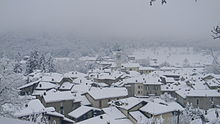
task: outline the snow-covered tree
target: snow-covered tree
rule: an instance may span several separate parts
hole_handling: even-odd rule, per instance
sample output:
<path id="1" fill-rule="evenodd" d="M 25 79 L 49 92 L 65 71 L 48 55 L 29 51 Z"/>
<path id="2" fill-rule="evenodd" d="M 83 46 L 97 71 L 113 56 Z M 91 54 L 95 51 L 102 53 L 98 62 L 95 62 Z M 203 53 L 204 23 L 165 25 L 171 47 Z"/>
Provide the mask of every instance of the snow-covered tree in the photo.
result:
<path id="1" fill-rule="evenodd" d="M 22 69 L 23 71 L 22 66 L 20 62 L 14 64 L 14 69 L 13 69 L 15 73 L 22 73 Z"/>
<path id="2" fill-rule="evenodd" d="M 49 56 L 48 60 L 46 62 L 46 72 L 55 72 L 56 71 L 55 68 L 54 60 L 52 56 Z"/>
<path id="3" fill-rule="evenodd" d="M 38 51 L 35 51 L 31 52 L 30 56 L 26 64 L 26 74 L 32 73 L 34 70 L 39 69 L 40 69 L 39 60 L 39 52 Z"/>
<path id="4" fill-rule="evenodd" d="M 41 70 L 43 71 L 41 72 L 46 72 L 46 60 L 44 54 L 42 54 L 39 61 L 40 69 Z"/>
<path id="5" fill-rule="evenodd" d="M 0 116 L 5 116 L 9 117 L 13 116 L 13 112 L 21 107 L 23 104 L 27 99 L 26 97 L 21 98 L 20 96 L 19 98 L 19 92 L 17 89 L 17 88 L 25 83 L 24 79 L 22 74 L 14 73 L 13 69 L 13 65 L 12 65 L 10 60 L 6 59 L 1 59 L 0 62 L 0 67 L 2 67 L 0 70 Z"/>

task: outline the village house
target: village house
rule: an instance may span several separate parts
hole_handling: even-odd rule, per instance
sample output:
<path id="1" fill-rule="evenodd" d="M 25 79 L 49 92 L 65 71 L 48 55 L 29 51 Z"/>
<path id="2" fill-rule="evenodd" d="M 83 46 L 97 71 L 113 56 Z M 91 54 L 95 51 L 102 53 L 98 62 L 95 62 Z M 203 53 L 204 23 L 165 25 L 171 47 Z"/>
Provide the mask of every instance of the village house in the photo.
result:
<path id="1" fill-rule="evenodd" d="M 73 83 L 75 79 L 79 78 L 83 78 L 87 76 L 86 74 L 75 71 L 73 71 L 71 72 L 66 73 L 63 75 L 63 79 L 62 82 L 68 82 Z"/>
<path id="2" fill-rule="evenodd" d="M 201 109 L 208 110 L 210 108 L 216 107 L 216 106 L 220 105 L 220 92 L 216 90 L 199 90 L 187 89 L 183 89 L 181 90 L 176 91 L 176 96 L 177 102 L 181 104 L 182 106 L 186 106 L 188 102 L 188 104 L 193 104 L 191 105 L 195 108 L 199 108 Z"/>
<path id="3" fill-rule="evenodd" d="M 140 66 L 140 64 L 136 63 L 123 63 L 121 66 L 122 71 L 137 71 L 138 73 Z"/>
<path id="4" fill-rule="evenodd" d="M 140 74 L 148 74 L 155 71 L 156 69 L 152 67 L 140 67 L 139 70 Z"/>
<path id="5" fill-rule="evenodd" d="M 98 88 L 94 88 L 96 89 L 91 89 L 91 90 L 84 94 L 91 104 L 91 106 L 95 107 L 96 108 L 104 108 L 109 106 L 109 102 L 113 100 L 115 100 L 125 98 L 127 97 L 128 93 L 126 88 L 100 88 L 102 89 Z"/>
<path id="6" fill-rule="evenodd" d="M 84 120 L 100 115 L 104 113 L 101 109 L 93 108 L 95 107 L 84 106 L 80 106 L 80 107 L 74 110 L 68 114 L 69 117 L 76 122 L 84 121 Z"/>
<path id="7" fill-rule="evenodd" d="M 38 81 L 34 81 L 26 84 L 18 88 L 20 90 L 19 94 L 22 95 L 32 95 L 32 94 L 38 85 L 40 81 L 41 80 L 36 80 Z"/>
<path id="8" fill-rule="evenodd" d="M 146 100 L 142 99 L 133 97 L 129 97 L 129 98 L 122 99 L 114 101 L 112 101 L 111 105 L 116 107 L 119 110 L 130 120 L 135 124 L 138 122 L 136 121 L 139 121 L 137 117 L 136 119 L 136 114 L 133 113 L 139 113 L 139 115 L 142 115 L 138 112 L 137 112 L 140 108 L 147 104 L 147 100 L 145 99 Z M 143 115 L 143 119 L 148 117 L 144 116 Z"/>
<path id="9" fill-rule="evenodd" d="M 64 82 L 58 89 L 58 90 L 63 91 L 70 91 L 74 85 L 73 83 L 69 82 Z"/>
<path id="10" fill-rule="evenodd" d="M 204 81 L 206 82 L 204 83 L 211 89 L 219 89 L 220 87 L 220 79 L 219 81 L 215 78 L 212 79 Z"/>
<path id="11" fill-rule="evenodd" d="M 149 118 L 152 118 L 153 123 L 154 123 L 158 120 L 161 120 L 162 119 L 163 124 L 171 124 L 174 116 L 178 116 L 178 113 L 184 110 L 182 107 L 182 106 L 175 102 L 169 102 L 169 103 L 164 101 L 160 99 L 154 99 L 150 101 L 147 104 L 141 108 L 140 109 L 141 112 Z"/>
<path id="12" fill-rule="evenodd" d="M 45 92 L 42 99 L 42 102 L 45 107 L 54 107 L 56 111 L 67 116 L 68 114 L 69 113 L 79 107 L 80 107 L 81 103 L 80 103 L 81 101 L 77 99 L 75 95 L 69 91 L 57 91 L 53 90 L 51 91 Z"/>
<path id="13" fill-rule="evenodd" d="M 95 82 L 108 84 L 109 86 L 113 83 L 115 83 L 121 80 L 122 80 L 123 73 L 121 72 L 115 71 L 113 72 L 106 72 L 97 74 L 93 79 Z"/>
<path id="14" fill-rule="evenodd" d="M 161 84 L 162 86 L 161 82 L 157 81 L 160 79 L 158 78 L 157 78 L 149 76 L 137 76 L 139 77 L 129 78 L 123 81 L 124 82 L 124 86 L 127 88 L 128 92 L 128 96 L 143 96 L 156 95 L 156 96 L 161 94 Z"/>
<path id="15" fill-rule="evenodd" d="M 72 124 L 75 122 L 67 118 L 63 115 L 55 111 L 56 110 L 52 107 L 45 108 L 41 102 L 37 99 L 33 99 L 35 100 L 31 100 L 27 105 L 26 103 L 25 107 L 18 112 L 15 113 L 15 116 L 20 119 L 25 120 L 31 121 L 34 122 L 38 119 L 42 119 L 44 118 L 46 122 L 48 122 L 50 124 L 55 124 L 53 123 L 60 124 Z"/>

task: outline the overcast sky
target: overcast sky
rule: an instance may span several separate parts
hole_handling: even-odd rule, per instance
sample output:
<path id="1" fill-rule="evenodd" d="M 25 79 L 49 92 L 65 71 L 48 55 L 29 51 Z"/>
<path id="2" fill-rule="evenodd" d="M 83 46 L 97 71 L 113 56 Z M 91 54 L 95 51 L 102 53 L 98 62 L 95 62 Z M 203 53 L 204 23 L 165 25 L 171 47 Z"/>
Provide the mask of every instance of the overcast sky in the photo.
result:
<path id="1" fill-rule="evenodd" d="M 129 39 L 130 38 L 145 39 L 152 40 L 156 39 L 177 40 L 199 40 L 210 39 L 210 31 L 212 27 L 220 23 L 220 0 L 197 0 L 198 2 L 194 0 L 167 0 L 167 5 L 161 5 L 159 0 L 153 6 L 149 6 L 149 0 L 0 0 L 0 31 L 15 30 L 31 30 L 64 31 L 69 30 L 83 36 L 109 38 L 116 37 Z"/>

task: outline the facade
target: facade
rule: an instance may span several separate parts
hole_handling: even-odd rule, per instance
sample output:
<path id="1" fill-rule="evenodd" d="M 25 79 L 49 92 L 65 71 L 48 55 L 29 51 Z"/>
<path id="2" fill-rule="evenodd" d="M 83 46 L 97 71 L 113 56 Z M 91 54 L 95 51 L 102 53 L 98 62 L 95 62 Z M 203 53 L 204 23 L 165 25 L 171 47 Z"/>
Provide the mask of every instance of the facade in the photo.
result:
<path id="1" fill-rule="evenodd" d="M 117 100 L 119 99 L 126 98 L 128 94 L 126 88 L 105 88 L 101 89 L 93 89 L 93 90 L 88 92 L 84 94 L 89 101 L 91 103 L 92 107 L 99 108 L 105 108 L 109 106 L 109 102 L 113 100 Z"/>
<path id="2" fill-rule="evenodd" d="M 152 84 L 142 83 L 129 83 L 124 86 L 126 87 L 128 91 L 128 95 L 129 97 L 134 96 L 144 96 L 155 95 L 157 96 L 161 94 L 161 84 L 159 83 Z"/>
<path id="3" fill-rule="evenodd" d="M 150 67 L 140 67 L 139 70 L 140 74 L 148 74 L 155 71 L 157 69 Z"/>
<path id="4" fill-rule="evenodd" d="M 178 91 L 174 92 L 176 93 L 175 97 L 176 97 L 178 103 L 179 103 L 183 106 L 185 107 L 187 104 L 193 104 L 191 105 L 195 108 L 199 108 L 201 109 L 208 110 L 209 108 L 213 108 L 217 106 L 215 105 L 220 105 L 220 93 L 218 91 L 214 90 L 189 90 L 187 91 Z"/>
<path id="5" fill-rule="evenodd" d="M 36 88 L 39 83 L 39 79 L 38 81 L 35 81 L 24 85 L 18 88 L 20 91 L 20 95 L 32 95 L 32 94 Z"/>
<path id="6" fill-rule="evenodd" d="M 56 111 L 66 116 L 72 111 L 79 107 L 80 107 L 81 103 L 80 102 L 82 101 L 77 100 L 74 96 L 70 91 L 62 91 L 64 92 L 57 91 L 53 92 L 52 90 L 52 94 L 50 91 L 50 93 L 46 92 L 43 96 L 42 100 L 42 104 L 46 107 L 54 107 Z"/>

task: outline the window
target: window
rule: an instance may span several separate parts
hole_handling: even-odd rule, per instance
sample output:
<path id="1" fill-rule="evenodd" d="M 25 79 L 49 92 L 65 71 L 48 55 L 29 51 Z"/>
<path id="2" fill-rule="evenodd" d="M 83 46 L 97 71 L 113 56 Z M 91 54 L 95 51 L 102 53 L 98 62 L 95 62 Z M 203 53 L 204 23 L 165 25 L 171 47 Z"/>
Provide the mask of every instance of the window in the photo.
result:
<path id="1" fill-rule="evenodd" d="M 197 105 L 199 105 L 199 99 L 197 99 Z"/>
<path id="2" fill-rule="evenodd" d="M 60 113 L 63 114 L 64 114 L 64 107 L 62 105 L 60 108 Z"/>
<path id="3" fill-rule="evenodd" d="M 147 85 L 146 88 L 147 91 L 149 89 Z"/>
<path id="4" fill-rule="evenodd" d="M 142 86 L 138 86 L 138 89 L 142 88 L 140 87 Z"/>
<path id="5" fill-rule="evenodd" d="M 140 94 L 140 91 L 138 91 L 138 94 Z"/>

